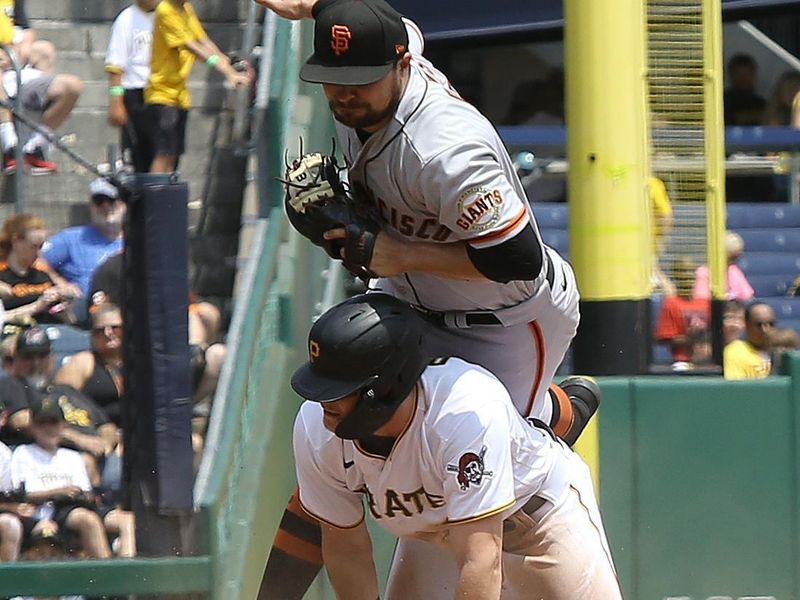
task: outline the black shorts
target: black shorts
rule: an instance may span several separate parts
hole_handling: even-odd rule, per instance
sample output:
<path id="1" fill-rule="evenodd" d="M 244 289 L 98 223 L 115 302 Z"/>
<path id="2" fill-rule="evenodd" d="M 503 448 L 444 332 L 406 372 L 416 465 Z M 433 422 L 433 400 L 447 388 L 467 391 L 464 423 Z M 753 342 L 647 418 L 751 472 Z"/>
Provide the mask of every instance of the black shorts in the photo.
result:
<path id="1" fill-rule="evenodd" d="M 68 542 L 79 535 L 67 528 L 66 521 L 69 514 L 76 508 L 86 508 L 98 514 L 103 522 L 104 518 L 114 507 L 101 508 L 97 508 L 80 503 L 64 503 L 56 506 L 51 519 L 58 527 L 57 540 L 62 543 Z M 23 527 L 23 547 L 29 547 L 31 542 L 31 535 L 33 530 L 40 520 L 34 517 L 22 517 L 21 520 Z"/>
<path id="2" fill-rule="evenodd" d="M 127 89 L 124 95 L 124 103 L 128 116 L 128 122 L 121 130 L 121 145 L 123 153 L 129 151 L 131 160 L 136 172 L 142 173 L 148 172 L 155 155 L 153 114 L 148 110 L 144 102 L 143 89 Z"/>
<path id="3" fill-rule="evenodd" d="M 185 133 L 188 111 L 177 107 L 155 104 L 148 105 L 154 129 L 154 155 L 171 156 L 180 156 L 185 150 Z"/>

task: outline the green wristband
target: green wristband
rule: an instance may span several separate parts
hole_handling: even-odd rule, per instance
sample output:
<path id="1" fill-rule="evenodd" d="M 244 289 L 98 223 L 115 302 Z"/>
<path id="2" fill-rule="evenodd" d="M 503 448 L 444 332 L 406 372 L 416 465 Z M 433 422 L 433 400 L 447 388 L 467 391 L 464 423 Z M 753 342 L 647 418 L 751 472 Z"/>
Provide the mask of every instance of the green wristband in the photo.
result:
<path id="1" fill-rule="evenodd" d="M 125 92 L 125 90 L 123 86 L 115 85 L 117 86 L 111 86 L 109 89 L 109 95 L 112 96 L 123 96 Z"/>
<path id="2" fill-rule="evenodd" d="M 205 62 L 208 67 L 211 68 L 215 67 L 216 65 L 219 61 L 219 56 L 215 54 L 208 57 Z"/>

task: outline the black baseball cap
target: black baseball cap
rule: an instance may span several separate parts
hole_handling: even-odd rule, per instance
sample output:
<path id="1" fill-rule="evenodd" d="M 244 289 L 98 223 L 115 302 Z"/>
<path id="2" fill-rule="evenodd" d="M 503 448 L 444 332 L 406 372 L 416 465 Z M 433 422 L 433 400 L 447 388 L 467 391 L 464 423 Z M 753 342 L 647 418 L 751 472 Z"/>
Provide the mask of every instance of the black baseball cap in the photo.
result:
<path id="1" fill-rule="evenodd" d="M 16 344 L 16 353 L 24 355 L 30 354 L 47 353 L 51 352 L 51 347 L 50 340 L 46 332 L 42 329 L 38 327 L 31 327 L 19 334 Z"/>
<path id="2" fill-rule="evenodd" d="M 319 0 L 312 10 L 315 19 L 314 42 L 314 53 L 300 70 L 300 78 L 306 82 L 345 85 L 364 85 L 373 83 L 386 75 L 408 49 L 408 35 L 400 14 L 382 0 Z"/>
<path id="3" fill-rule="evenodd" d="M 65 417 L 62 409 L 59 403 L 59 395 L 51 394 L 44 396 L 39 400 L 32 404 L 31 409 L 31 419 L 35 422 L 46 420 L 65 421 Z"/>

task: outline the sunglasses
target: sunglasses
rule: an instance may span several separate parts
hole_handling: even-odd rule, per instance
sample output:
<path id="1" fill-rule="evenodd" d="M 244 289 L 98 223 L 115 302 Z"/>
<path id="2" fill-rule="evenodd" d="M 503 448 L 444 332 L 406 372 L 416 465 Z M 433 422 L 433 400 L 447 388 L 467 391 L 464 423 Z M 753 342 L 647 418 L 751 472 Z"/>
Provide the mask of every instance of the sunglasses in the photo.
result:
<path id="1" fill-rule="evenodd" d="M 93 334 L 105 334 L 110 329 L 113 334 L 117 336 L 121 335 L 123 330 L 123 325 L 108 325 L 104 326 L 93 327 L 91 330 Z"/>
<path id="2" fill-rule="evenodd" d="M 91 197 L 91 202 L 97 206 L 99 206 L 105 203 L 114 204 L 118 199 L 103 195 L 95 195 Z"/>

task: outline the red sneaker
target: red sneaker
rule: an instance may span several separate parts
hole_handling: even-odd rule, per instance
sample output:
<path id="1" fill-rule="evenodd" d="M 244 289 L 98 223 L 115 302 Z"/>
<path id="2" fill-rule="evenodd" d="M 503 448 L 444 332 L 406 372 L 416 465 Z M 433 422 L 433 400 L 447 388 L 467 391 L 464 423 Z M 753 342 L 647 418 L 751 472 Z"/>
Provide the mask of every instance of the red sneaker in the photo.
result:
<path id="1" fill-rule="evenodd" d="M 3 158 L 3 173 L 7 175 L 15 174 L 16 170 L 16 160 L 13 151 L 4 153 Z"/>
<path id="2" fill-rule="evenodd" d="M 25 153 L 24 158 L 25 166 L 29 167 L 31 175 L 43 175 L 56 173 L 58 171 L 58 167 L 54 162 L 46 160 L 41 149 L 37 149 L 34 153 Z"/>

